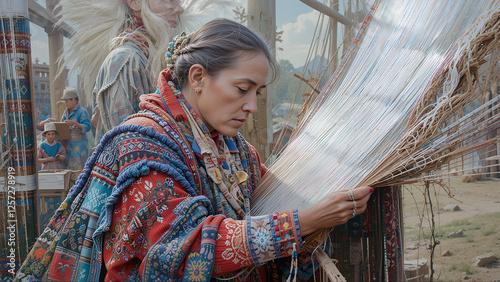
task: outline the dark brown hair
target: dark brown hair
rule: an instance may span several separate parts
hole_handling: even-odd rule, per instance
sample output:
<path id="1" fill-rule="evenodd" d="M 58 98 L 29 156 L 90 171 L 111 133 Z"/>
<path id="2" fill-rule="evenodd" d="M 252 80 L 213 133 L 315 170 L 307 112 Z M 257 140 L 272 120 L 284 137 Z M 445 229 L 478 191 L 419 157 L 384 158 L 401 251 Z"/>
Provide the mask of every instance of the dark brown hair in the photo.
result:
<path id="1" fill-rule="evenodd" d="M 192 34 L 189 43 L 179 51 L 179 55 L 175 60 L 175 64 L 171 72 L 173 80 L 182 88 L 187 83 L 190 67 L 195 64 L 201 64 L 210 76 L 214 76 L 218 75 L 220 71 L 234 66 L 240 56 L 251 54 L 263 53 L 267 57 L 271 71 L 271 82 L 275 80 L 278 73 L 278 65 L 267 45 L 257 34 L 248 28 L 234 21 L 226 19 L 215 19 L 205 24 Z"/>

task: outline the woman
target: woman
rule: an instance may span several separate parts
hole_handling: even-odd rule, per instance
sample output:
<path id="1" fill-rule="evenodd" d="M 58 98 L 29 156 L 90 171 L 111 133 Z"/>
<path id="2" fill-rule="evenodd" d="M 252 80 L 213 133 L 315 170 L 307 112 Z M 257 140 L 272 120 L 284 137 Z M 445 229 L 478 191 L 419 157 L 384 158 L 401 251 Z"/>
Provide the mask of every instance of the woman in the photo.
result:
<path id="1" fill-rule="evenodd" d="M 301 237 L 322 229 L 344 223 L 353 216 L 363 212 L 373 189 L 366 187 L 347 192 L 332 193 L 310 208 L 298 211 L 286 211 L 264 216 L 252 217 L 248 215 L 252 193 L 266 169 L 261 163 L 256 150 L 237 132 L 250 114 L 257 112 L 256 97 L 265 86 L 269 70 L 276 65 L 265 43 L 249 29 L 233 21 L 221 19 L 210 21 L 193 34 L 176 37 L 167 54 L 169 67 L 159 75 L 157 94 L 141 95 L 141 111 L 107 134 L 87 163 L 86 168 L 32 251 L 18 274 L 18 278 L 32 278 L 42 274 L 53 280 L 92 280 L 121 281 L 130 279 L 204 281 L 223 275 L 240 280 L 275 280 L 286 274 L 295 250 L 306 258 L 313 246 L 306 250 Z"/>

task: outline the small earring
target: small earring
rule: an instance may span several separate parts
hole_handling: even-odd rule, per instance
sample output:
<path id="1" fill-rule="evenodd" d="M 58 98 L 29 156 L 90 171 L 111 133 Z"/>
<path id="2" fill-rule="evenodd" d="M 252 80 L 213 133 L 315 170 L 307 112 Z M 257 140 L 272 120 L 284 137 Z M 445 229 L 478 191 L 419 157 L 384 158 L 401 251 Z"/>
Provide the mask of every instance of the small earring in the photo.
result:
<path id="1" fill-rule="evenodd" d="M 196 94 L 199 94 L 201 90 L 199 89 L 201 88 L 196 88 L 195 91 Z"/>

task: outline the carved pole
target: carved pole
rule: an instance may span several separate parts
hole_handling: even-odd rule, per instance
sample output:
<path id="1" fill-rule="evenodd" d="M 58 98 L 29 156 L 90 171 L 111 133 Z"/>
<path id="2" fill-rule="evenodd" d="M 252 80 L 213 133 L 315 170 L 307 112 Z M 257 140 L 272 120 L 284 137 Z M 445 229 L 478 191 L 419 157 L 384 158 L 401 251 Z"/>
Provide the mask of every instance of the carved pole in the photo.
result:
<path id="1" fill-rule="evenodd" d="M 37 197 L 36 141 L 34 123 L 34 112 L 32 80 L 30 25 L 28 18 L 28 0 L 0 0 L 0 125 L 0 130 L 2 141 L 0 149 L 1 157 L 0 196 L 0 247 L 0 280 L 10 280 L 26 256 L 37 235 L 38 208 Z"/>

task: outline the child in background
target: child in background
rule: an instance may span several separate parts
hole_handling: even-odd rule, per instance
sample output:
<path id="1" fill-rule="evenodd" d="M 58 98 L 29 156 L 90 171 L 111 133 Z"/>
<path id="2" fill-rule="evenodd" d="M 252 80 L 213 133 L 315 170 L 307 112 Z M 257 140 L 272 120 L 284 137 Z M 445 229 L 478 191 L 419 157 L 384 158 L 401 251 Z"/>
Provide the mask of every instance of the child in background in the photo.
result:
<path id="1" fill-rule="evenodd" d="M 62 162 L 66 156 L 66 151 L 62 144 L 54 139 L 59 134 L 56 130 L 56 125 L 53 123 L 46 123 L 44 126 L 44 130 L 41 135 L 47 139 L 38 145 L 38 162 L 41 163 L 41 170 L 51 170 L 62 169 Z"/>

